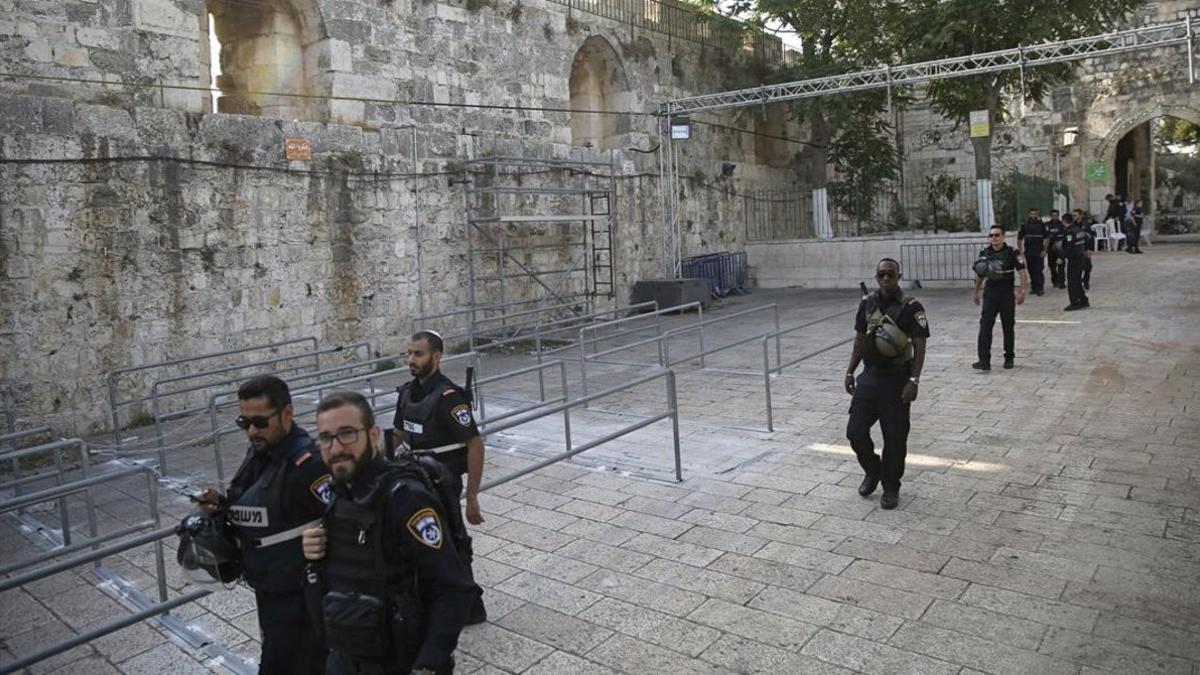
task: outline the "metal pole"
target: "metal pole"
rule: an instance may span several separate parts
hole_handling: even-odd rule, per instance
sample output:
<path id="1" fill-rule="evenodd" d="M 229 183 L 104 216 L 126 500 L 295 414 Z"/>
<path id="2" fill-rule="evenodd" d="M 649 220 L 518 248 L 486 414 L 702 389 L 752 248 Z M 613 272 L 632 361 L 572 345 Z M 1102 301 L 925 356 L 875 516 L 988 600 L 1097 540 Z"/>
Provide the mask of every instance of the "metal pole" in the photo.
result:
<path id="1" fill-rule="evenodd" d="M 62 527 L 62 536 L 63 546 L 71 545 L 71 531 L 69 511 L 65 495 L 58 497 L 58 503 L 60 515 L 60 523 Z M 64 483 L 64 467 L 62 453 L 62 448 L 59 447 L 54 450 L 54 460 L 57 473 L 57 485 L 62 486 Z"/>
<path id="2" fill-rule="evenodd" d="M 117 450 L 121 449 L 120 427 L 116 388 L 115 382 L 116 374 L 110 372 L 107 377 L 107 385 L 112 427 L 113 440 Z"/>
<path id="3" fill-rule="evenodd" d="M 570 400 L 569 395 L 566 367 L 565 362 L 560 360 L 559 364 L 562 399 L 565 402 Z M 570 407 L 563 407 L 564 423 L 564 435 L 567 451 L 571 450 L 572 446 L 570 423 Z"/>
<path id="4" fill-rule="evenodd" d="M 581 373 L 581 389 L 583 396 L 587 397 L 588 393 L 587 357 L 586 344 L 586 328 L 581 328 L 579 332 L 580 363 Z M 586 402 L 583 407 L 588 408 Z"/>
<path id="5" fill-rule="evenodd" d="M 775 331 L 778 333 L 781 329 L 778 305 L 774 304 L 775 324 Z M 776 345 L 776 355 L 777 363 L 782 363 L 781 348 L 781 339 L 777 338 Z"/>
<path id="6" fill-rule="evenodd" d="M 679 433 L 679 428 L 678 407 L 675 375 L 673 371 L 668 371 L 666 378 L 667 393 L 669 414 L 672 421 L 672 431 L 675 466 L 676 482 L 682 482 L 681 451 Z"/>
<path id="7" fill-rule="evenodd" d="M 211 433 L 213 437 L 213 443 L 217 477 L 217 482 L 218 490 L 222 490 L 225 484 L 224 480 L 223 461 L 221 455 L 221 442 L 222 434 L 220 433 L 216 409 L 216 395 L 210 398 L 209 412 Z"/>
<path id="8" fill-rule="evenodd" d="M 763 370 L 765 401 L 767 420 L 767 428 L 769 432 L 774 432 L 773 421 L 773 409 L 770 374 L 769 347 L 770 335 L 763 338 L 762 348 L 763 354 Z M 776 340 L 781 340 L 777 335 Z"/>
<path id="9" fill-rule="evenodd" d="M 158 384 L 156 381 L 152 387 L 152 409 L 156 441 L 156 446 L 158 450 L 159 460 L 159 474 L 165 477 L 167 473 L 166 460 L 166 451 L 164 445 L 164 435 L 160 415 L 160 405 L 158 395 Z"/>
<path id="10" fill-rule="evenodd" d="M 415 126 L 411 126 L 410 130 L 411 162 L 413 177 L 413 221 L 415 233 L 416 249 L 418 308 L 420 314 L 425 314 L 425 297 L 423 281 L 422 246 L 419 196 L 420 192 L 419 179 L 419 166 L 417 158 L 417 142 Z"/>
<path id="11" fill-rule="evenodd" d="M 700 316 L 699 335 L 700 361 L 700 368 L 705 369 L 705 341 L 703 317 L 701 312 Z M 698 309 L 698 311 L 702 312 L 702 304 Z"/>
<path id="12" fill-rule="evenodd" d="M 1186 28 L 1188 51 L 1188 62 L 1189 84 L 1195 84 L 1194 52 L 1194 35 L 1192 25 L 1192 17 L 1189 13 L 1186 20 Z"/>
<path id="13" fill-rule="evenodd" d="M 157 582 L 160 601 L 166 602 L 168 597 L 163 546 L 162 539 L 154 541 Z M 158 506 L 158 488 L 157 481 L 152 474 L 146 473 L 148 494 L 154 526 L 156 530 L 160 528 L 160 512 Z"/>

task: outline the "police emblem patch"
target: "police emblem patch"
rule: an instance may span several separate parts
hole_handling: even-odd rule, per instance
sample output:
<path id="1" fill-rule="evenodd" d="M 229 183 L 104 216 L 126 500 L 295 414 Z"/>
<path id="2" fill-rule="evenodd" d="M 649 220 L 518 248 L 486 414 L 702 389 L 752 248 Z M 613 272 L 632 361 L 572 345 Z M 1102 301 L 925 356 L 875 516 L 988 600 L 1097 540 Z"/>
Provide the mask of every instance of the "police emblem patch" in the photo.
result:
<path id="1" fill-rule="evenodd" d="M 473 421 L 470 406 L 466 404 L 461 404 L 451 409 L 451 414 L 463 427 L 469 427 Z"/>
<path id="2" fill-rule="evenodd" d="M 310 492 L 320 501 L 325 504 L 329 504 L 333 496 L 333 484 L 331 475 L 325 474 L 319 478 L 310 485 Z"/>
<path id="3" fill-rule="evenodd" d="M 916 315 L 915 319 L 919 326 L 923 328 L 928 328 L 926 314 L 922 312 Z"/>
<path id="4" fill-rule="evenodd" d="M 442 529 L 436 512 L 430 508 L 424 508 L 415 513 L 407 522 L 407 526 L 413 537 L 423 544 L 435 549 L 440 549 L 442 544 Z"/>

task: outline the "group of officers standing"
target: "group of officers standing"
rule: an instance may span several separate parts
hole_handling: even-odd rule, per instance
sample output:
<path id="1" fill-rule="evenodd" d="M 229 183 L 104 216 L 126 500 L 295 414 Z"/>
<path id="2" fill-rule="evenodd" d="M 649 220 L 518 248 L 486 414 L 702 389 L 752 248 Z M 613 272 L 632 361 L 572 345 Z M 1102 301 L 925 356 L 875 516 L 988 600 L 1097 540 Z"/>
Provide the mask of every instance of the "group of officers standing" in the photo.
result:
<path id="1" fill-rule="evenodd" d="M 481 591 L 471 572 L 471 550 L 459 501 L 466 475 L 466 521 L 482 524 L 478 495 L 484 457 L 483 441 L 473 418 L 469 394 L 440 373 L 443 340 L 433 331 L 422 331 L 409 339 L 407 362 L 414 379 L 400 388 L 393 429 L 383 432 L 367 399 L 357 392 L 341 391 L 324 396 L 317 407 L 315 439 L 296 423 L 288 385 L 275 376 L 254 377 L 239 388 L 237 423 L 251 443 L 244 461 L 225 492 L 210 487 L 194 498 L 210 519 L 224 524 L 236 541 L 239 575 L 254 591 L 263 646 L 258 670 L 265 675 L 451 673 L 454 666 L 452 655 L 464 625 L 486 621 Z M 183 564 L 217 576 L 203 550 Z M 197 546 L 181 538 L 181 552 Z"/>

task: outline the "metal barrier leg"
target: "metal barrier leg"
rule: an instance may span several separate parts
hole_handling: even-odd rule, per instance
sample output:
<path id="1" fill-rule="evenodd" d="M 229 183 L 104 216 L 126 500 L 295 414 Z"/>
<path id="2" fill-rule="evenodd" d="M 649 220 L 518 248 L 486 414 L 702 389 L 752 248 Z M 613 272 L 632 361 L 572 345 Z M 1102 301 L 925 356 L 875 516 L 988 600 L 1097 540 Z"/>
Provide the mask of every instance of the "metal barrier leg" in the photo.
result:
<path id="1" fill-rule="evenodd" d="M 681 448 L 679 434 L 679 421 L 677 396 L 675 375 L 673 371 L 669 371 L 666 378 L 666 382 L 669 413 L 672 421 L 672 429 L 676 482 L 682 482 Z"/>
<path id="2" fill-rule="evenodd" d="M 152 411 L 154 422 L 156 441 L 156 446 L 158 450 L 159 460 L 159 465 L 158 470 L 160 475 L 167 476 L 166 453 L 160 415 L 160 407 L 157 390 L 157 384 L 152 389 Z"/>
<path id="3" fill-rule="evenodd" d="M 223 462 L 221 454 L 221 443 L 222 437 L 217 419 L 216 408 L 216 401 L 214 397 L 210 402 L 209 416 L 217 477 L 218 490 L 223 489 L 225 484 L 224 477 Z"/>
<path id="4" fill-rule="evenodd" d="M 561 393 L 563 402 L 570 401 L 569 395 L 566 368 L 565 362 L 559 361 Z M 563 410 L 564 418 L 564 436 L 567 450 L 570 451 L 572 446 L 570 423 L 570 408 L 565 406 Z"/>
<path id="5" fill-rule="evenodd" d="M 777 336 L 776 343 L 776 360 L 777 364 L 782 364 L 781 340 Z M 781 330 L 778 305 L 776 304 L 774 309 L 775 327 L 776 334 Z"/>
<path id="6" fill-rule="evenodd" d="M 585 338 L 585 330 L 581 328 L 579 341 L 580 355 L 581 383 L 582 394 L 585 398 L 588 394 L 587 353 Z M 586 409 L 588 405 L 585 401 L 584 408 Z"/>
<path id="7" fill-rule="evenodd" d="M 60 515 L 60 522 L 62 529 L 62 536 L 63 546 L 71 545 L 71 531 L 69 511 L 66 495 L 57 498 Z M 54 459 L 57 476 L 57 485 L 64 485 L 64 468 L 62 452 L 62 447 L 55 449 Z"/>
<path id="8" fill-rule="evenodd" d="M 763 369 L 765 402 L 766 408 L 767 428 L 769 432 L 773 432 L 773 410 L 771 386 L 769 354 L 769 336 L 763 339 Z"/>

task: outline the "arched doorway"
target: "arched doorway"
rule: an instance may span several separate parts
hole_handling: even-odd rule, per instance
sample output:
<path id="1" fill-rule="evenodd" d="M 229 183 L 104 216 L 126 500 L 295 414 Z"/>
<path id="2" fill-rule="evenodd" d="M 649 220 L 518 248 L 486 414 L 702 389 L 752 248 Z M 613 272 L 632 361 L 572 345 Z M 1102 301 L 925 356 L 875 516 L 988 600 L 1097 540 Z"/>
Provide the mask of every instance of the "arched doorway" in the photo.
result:
<path id="1" fill-rule="evenodd" d="M 571 69 L 569 82 L 570 106 L 573 110 L 618 112 L 631 110 L 632 96 L 624 68 L 616 52 L 607 40 L 599 36 L 589 36 L 576 54 Z M 571 117 L 572 144 L 603 149 L 612 148 L 616 136 L 629 130 L 628 121 L 621 116 L 580 112 L 572 112 Z"/>
<path id="2" fill-rule="evenodd" d="M 327 45 L 319 12 L 312 0 L 258 0 L 254 3 L 235 0 L 205 0 L 207 39 L 209 50 L 215 112 L 316 121 L 325 120 L 328 104 L 305 96 L 321 93 L 323 87 L 315 67 Z"/>

